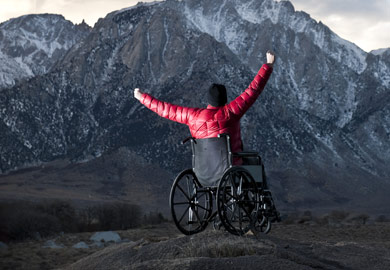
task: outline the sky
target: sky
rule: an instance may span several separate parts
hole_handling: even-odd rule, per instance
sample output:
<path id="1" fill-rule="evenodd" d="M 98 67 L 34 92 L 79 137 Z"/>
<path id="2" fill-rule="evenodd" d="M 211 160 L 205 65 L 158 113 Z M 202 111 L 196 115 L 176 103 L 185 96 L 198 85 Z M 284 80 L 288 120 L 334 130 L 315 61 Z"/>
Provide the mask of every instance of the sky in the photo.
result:
<path id="1" fill-rule="evenodd" d="M 390 0 L 291 0 L 294 6 L 297 11 L 303 10 L 316 20 L 321 21 L 337 34 L 343 38 L 354 43 L 367 52 L 376 49 L 390 47 Z M 131 6 L 136 4 L 140 0 L 30 0 L 0 0 L 0 23 L 11 18 L 27 14 L 48 13 L 62 14 L 66 19 L 70 20 L 74 23 L 79 23 L 84 19 L 89 25 L 93 26 L 98 19 L 106 16 L 106 14 L 112 11 Z M 154 0 L 143 0 L 143 2 L 150 2 Z"/>

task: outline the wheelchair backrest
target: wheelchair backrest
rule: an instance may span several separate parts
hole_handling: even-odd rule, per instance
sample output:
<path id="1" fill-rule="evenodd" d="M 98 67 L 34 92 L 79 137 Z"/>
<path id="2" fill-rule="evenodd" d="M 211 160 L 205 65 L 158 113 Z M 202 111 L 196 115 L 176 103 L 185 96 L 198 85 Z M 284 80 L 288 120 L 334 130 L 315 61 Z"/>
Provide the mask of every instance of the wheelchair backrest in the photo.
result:
<path id="1" fill-rule="evenodd" d="M 228 136 L 222 136 L 217 138 L 197 139 L 191 139 L 192 149 L 193 154 L 192 161 L 193 169 L 199 181 L 202 186 L 217 186 L 223 174 L 226 169 L 232 166 L 232 154 L 230 150 L 230 142 Z"/>

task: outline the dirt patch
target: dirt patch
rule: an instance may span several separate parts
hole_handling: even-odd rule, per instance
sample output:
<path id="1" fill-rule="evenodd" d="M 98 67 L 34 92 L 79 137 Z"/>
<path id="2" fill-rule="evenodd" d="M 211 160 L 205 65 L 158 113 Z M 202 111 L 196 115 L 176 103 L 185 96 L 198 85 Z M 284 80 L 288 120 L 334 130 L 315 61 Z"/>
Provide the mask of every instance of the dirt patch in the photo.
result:
<path id="1" fill-rule="evenodd" d="M 100 247 L 91 247 L 87 249 L 76 249 L 71 247 L 81 240 L 91 246 L 90 238 L 93 233 L 65 234 L 51 239 L 65 247 L 58 249 L 42 248 L 47 239 L 38 240 L 19 243 L 10 243 L 8 249 L 0 251 L 0 269 L 80 269 L 84 270 L 93 269 L 258 269 L 259 267 L 273 269 L 390 269 L 390 223 L 380 223 L 361 225 L 351 225 L 325 226 L 305 224 L 275 224 L 270 234 L 256 236 L 248 234 L 242 237 L 234 236 L 224 231 L 215 231 L 211 228 L 194 236 L 184 236 L 179 233 L 173 224 L 169 223 L 124 231 L 117 231 L 125 242 L 117 243 L 105 243 Z"/>

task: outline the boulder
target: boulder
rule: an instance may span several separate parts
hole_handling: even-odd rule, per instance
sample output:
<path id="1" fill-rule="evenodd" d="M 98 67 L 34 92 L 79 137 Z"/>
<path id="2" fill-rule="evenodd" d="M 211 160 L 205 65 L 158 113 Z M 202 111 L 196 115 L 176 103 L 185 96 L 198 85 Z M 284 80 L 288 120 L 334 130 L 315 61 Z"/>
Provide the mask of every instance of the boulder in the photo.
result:
<path id="1" fill-rule="evenodd" d="M 85 242 L 81 241 L 82 242 L 79 242 L 72 246 L 73 248 L 80 249 L 88 249 L 89 247 Z"/>
<path id="2" fill-rule="evenodd" d="M 121 240 L 121 238 L 118 233 L 111 231 L 108 231 L 104 232 L 97 232 L 93 235 L 91 236 L 90 240 L 98 242 L 104 241 L 102 242 L 120 242 Z"/>
<path id="3" fill-rule="evenodd" d="M 64 245 L 60 243 L 60 244 L 55 243 L 55 240 L 47 240 L 43 246 L 43 248 L 51 248 L 53 249 L 64 248 Z"/>

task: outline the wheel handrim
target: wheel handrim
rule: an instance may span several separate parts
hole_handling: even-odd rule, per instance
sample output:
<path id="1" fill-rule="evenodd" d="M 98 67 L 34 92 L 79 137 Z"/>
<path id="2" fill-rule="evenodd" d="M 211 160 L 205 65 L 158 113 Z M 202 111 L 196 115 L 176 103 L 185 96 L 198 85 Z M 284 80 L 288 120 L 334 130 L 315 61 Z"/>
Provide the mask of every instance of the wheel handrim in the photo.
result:
<path id="1" fill-rule="evenodd" d="M 258 205 L 256 187 L 252 177 L 244 168 L 233 168 L 226 172 L 222 178 L 217 192 L 218 212 L 221 218 L 221 221 L 225 228 L 230 232 L 237 235 L 243 235 L 251 229 L 254 223 L 252 212 L 257 211 Z"/>
<path id="2" fill-rule="evenodd" d="M 185 170 L 176 179 L 172 187 L 170 198 L 171 211 L 173 219 L 178 229 L 184 234 L 189 235 L 200 232 L 206 228 L 208 221 L 207 221 L 211 214 L 212 210 L 212 198 L 210 193 L 204 190 L 200 192 L 200 185 L 197 180 L 195 175 L 192 170 Z"/>

